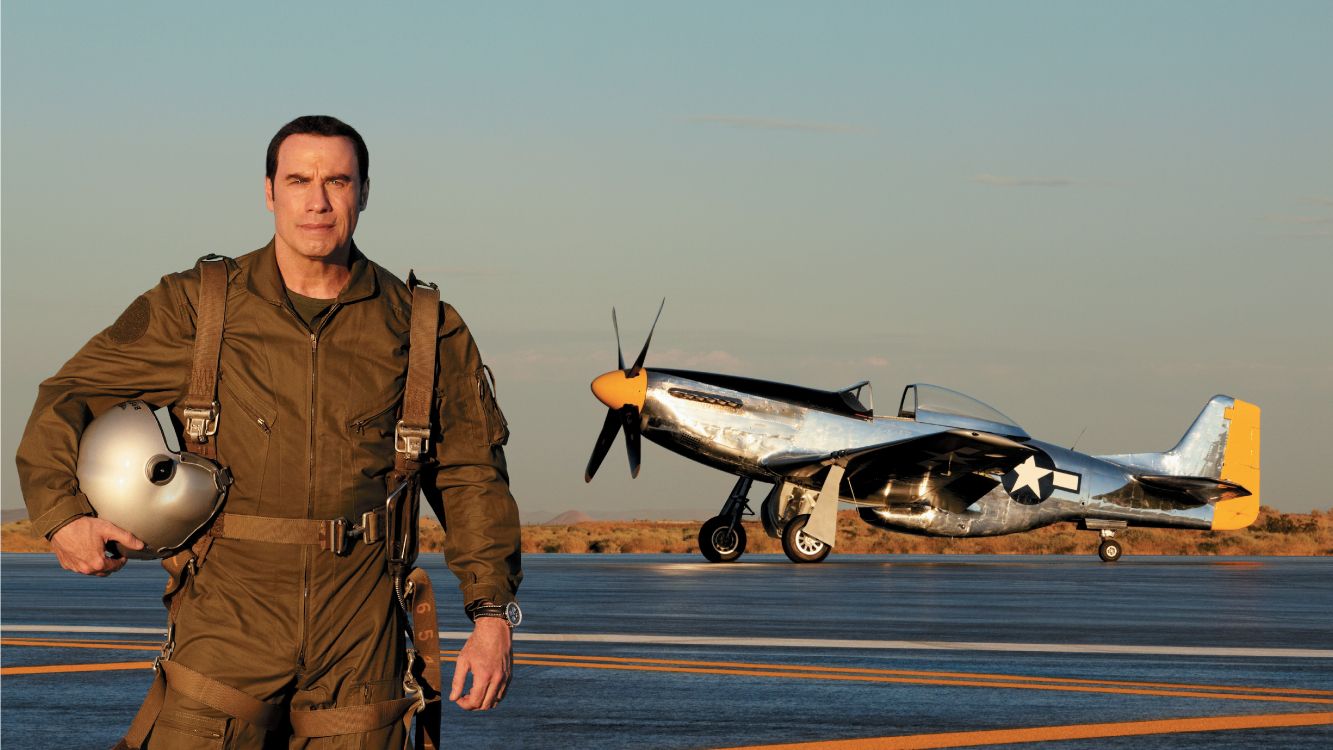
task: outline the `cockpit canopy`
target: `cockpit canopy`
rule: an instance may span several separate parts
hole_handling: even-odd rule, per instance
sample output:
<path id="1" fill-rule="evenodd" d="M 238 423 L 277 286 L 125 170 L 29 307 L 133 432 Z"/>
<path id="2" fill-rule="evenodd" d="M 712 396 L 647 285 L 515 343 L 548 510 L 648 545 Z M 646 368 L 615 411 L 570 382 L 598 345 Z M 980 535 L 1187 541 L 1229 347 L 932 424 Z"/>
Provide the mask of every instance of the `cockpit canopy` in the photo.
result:
<path id="1" fill-rule="evenodd" d="M 934 385 L 917 383 L 909 385 L 904 389 L 898 416 L 929 424 L 989 432 L 1012 438 L 1027 438 L 1031 436 L 1007 416 L 987 405 L 962 393 Z"/>

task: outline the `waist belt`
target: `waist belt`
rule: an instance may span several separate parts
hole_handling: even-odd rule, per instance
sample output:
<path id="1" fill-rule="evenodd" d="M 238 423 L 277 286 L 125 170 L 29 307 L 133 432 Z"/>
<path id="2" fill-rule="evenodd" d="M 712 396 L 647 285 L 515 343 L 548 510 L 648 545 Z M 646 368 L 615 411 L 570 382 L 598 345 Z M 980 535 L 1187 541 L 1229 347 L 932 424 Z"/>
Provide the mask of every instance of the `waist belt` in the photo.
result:
<path id="1" fill-rule="evenodd" d="M 273 543 L 313 545 L 341 556 L 348 553 L 352 544 L 358 539 L 367 544 L 374 544 L 383 540 L 384 520 L 383 507 L 362 514 L 360 523 L 354 525 L 346 518 L 327 520 L 271 517 L 224 513 L 217 515 L 208 535 L 220 538 Z"/>

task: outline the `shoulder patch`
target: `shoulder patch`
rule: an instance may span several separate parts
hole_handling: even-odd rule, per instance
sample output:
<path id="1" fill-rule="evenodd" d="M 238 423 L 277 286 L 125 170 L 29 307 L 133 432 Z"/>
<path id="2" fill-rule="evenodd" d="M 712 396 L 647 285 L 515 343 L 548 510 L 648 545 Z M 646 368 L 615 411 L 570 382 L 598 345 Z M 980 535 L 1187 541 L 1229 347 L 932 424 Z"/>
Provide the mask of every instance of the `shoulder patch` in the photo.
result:
<path id="1" fill-rule="evenodd" d="M 130 344 L 138 341 L 146 333 L 151 315 L 151 308 L 146 298 L 141 295 L 134 300 L 107 330 L 108 336 L 118 344 Z"/>

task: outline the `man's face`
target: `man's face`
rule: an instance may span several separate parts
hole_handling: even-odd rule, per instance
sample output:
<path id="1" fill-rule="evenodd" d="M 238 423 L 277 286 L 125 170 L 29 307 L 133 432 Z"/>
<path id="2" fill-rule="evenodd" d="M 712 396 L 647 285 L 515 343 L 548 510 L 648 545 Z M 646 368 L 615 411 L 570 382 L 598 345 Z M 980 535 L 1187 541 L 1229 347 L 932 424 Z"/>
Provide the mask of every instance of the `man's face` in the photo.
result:
<path id="1" fill-rule="evenodd" d="M 279 146 L 275 177 L 265 179 L 266 206 L 275 216 L 276 245 L 280 252 L 290 252 L 315 261 L 346 251 L 350 244 L 359 214 L 365 208 L 369 188 L 361 183 L 354 144 L 348 138 L 298 134 L 287 137 Z"/>

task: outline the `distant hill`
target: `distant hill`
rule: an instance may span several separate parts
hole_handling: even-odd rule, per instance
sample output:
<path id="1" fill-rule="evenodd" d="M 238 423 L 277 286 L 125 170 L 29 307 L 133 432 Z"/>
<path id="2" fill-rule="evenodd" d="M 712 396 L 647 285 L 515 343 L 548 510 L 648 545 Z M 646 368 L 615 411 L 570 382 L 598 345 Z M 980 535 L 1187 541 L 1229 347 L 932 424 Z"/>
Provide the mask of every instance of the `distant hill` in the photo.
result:
<path id="1" fill-rule="evenodd" d="M 572 525 L 594 521 L 593 517 L 579 510 L 571 510 L 562 513 L 547 521 L 543 525 Z"/>

